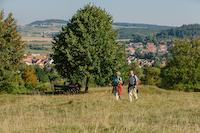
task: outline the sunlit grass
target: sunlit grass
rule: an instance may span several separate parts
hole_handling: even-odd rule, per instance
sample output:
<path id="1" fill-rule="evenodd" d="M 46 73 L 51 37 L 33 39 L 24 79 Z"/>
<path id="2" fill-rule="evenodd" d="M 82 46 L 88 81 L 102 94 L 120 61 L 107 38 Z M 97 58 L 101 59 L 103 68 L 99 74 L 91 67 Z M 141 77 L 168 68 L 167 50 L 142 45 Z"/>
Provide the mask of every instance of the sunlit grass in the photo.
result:
<path id="1" fill-rule="evenodd" d="M 91 133 L 98 132 L 111 132 L 115 133 L 117 132 L 122 133 L 131 132 L 182 132 L 200 132 L 200 93 L 189 93 L 163 90 L 153 87 L 144 86 L 140 88 L 139 96 L 139 100 L 129 103 L 126 87 L 124 90 L 122 100 L 116 101 L 114 97 L 111 93 L 111 88 L 91 88 L 89 94 L 71 95 L 49 95 L 45 96 L 35 95 L 0 95 L 0 132 L 3 133 L 12 132 L 21 133 L 33 132 L 37 133 L 44 132 L 52 133 L 59 132 L 63 133 L 70 132 L 87 132 Z"/>

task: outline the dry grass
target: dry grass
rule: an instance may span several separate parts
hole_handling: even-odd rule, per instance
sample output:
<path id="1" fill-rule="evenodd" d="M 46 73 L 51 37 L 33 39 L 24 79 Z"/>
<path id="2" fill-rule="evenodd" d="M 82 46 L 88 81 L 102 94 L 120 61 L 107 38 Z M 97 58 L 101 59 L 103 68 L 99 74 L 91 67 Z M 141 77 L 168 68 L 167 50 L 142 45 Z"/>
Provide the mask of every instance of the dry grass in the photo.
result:
<path id="1" fill-rule="evenodd" d="M 60 133 L 77 132 L 94 133 L 103 132 L 110 133 L 149 132 L 167 132 L 171 133 L 178 132 L 200 132 L 200 93 L 188 93 L 162 90 L 152 87 L 144 86 L 140 91 L 139 100 L 132 103 L 128 102 L 128 97 L 125 90 L 121 101 L 115 101 L 114 96 L 110 94 L 110 88 L 102 88 L 90 89 L 90 93 L 70 96 L 63 95 L 51 96 L 43 96 L 37 95 L 33 96 L 23 95 L 0 95 L 0 132 L 3 133 L 41 133 L 45 132 L 52 133 L 58 132 Z"/>

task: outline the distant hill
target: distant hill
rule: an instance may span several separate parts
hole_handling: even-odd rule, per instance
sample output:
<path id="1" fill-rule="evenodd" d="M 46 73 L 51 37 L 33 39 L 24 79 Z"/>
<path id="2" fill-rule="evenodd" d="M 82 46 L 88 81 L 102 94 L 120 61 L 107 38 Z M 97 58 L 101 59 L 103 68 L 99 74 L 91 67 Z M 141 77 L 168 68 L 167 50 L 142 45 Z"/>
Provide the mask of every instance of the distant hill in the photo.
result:
<path id="1" fill-rule="evenodd" d="M 150 29 L 168 29 L 173 27 L 168 26 L 164 26 L 149 24 L 135 23 L 127 23 L 115 22 L 117 23 L 113 23 L 113 26 L 116 28 L 135 28 Z"/>
<path id="2" fill-rule="evenodd" d="M 67 21 L 58 19 L 49 19 L 45 20 L 41 20 L 35 21 L 25 26 L 37 27 L 41 27 L 56 26 L 62 26 L 67 24 Z"/>
<path id="3" fill-rule="evenodd" d="M 155 35 L 161 32 L 169 29 L 174 28 L 174 27 L 167 26 L 163 26 L 150 24 L 130 23 L 120 22 L 115 22 L 117 23 L 113 23 L 113 29 L 115 29 L 118 33 L 118 39 L 132 39 L 133 35 L 138 35 L 142 36 Z M 57 19 L 48 19 L 46 20 L 38 20 L 26 25 L 26 26 L 19 29 L 19 30 L 22 34 L 26 36 L 27 35 L 31 36 L 33 33 L 33 36 L 40 36 L 45 34 L 49 34 L 59 32 L 62 26 L 65 26 L 68 22 L 68 21 Z"/>
<path id="4" fill-rule="evenodd" d="M 157 33 L 156 37 L 159 38 L 165 39 L 178 38 L 187 38 L 200 37 L 200 24 L 190 24 L 188 25 L 182 25 L 181 27 L 177 27 L 166 30 L 164 30 L 159 33 Z"/>
<path id="5" fill-rule="evenodd" d="M 114 23 L 113 26 L 113 28 L 117 30 L 119 36 L 117 37 L 120 39 L 131 39 L 133 35 L 147 36 L 148 35 L 155 35 L 160 32 L 164 30 L 167 30 L 175 27 L 166 26 L 154 25 L 150 24 L 146 24 L 130 23 Z"/>
<path id="6" fill-rule="evenodd" d="M 168 26 L 164 26 L 149 24 L 143 24 L 137 23 L 133 23 L 115 22 L 117 23 L 113 23 L 113 27 L 116 29 L 129 28 L 135 28 L 150 29 L 167 29 L 172 28 Z M 48 19 L 46 20 L 39 20 L 32 22 L 31 23 L 26 25 L 27 26 L 39 26 L 48 25 L 59 24 L 66 25 L 67 23 L 67 21 L 59 19 Z"/>

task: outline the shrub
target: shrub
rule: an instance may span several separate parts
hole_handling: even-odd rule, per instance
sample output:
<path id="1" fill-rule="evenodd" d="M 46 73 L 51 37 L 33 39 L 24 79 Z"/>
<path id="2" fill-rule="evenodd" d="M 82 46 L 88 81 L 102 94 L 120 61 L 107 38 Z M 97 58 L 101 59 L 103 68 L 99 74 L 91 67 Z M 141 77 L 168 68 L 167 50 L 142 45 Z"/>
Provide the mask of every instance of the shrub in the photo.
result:
<path id="1" fill-rule="evenodd" d="M 25 87 L 28 89 L 32 89 L 35 88 L 38 82 L 37 79 L 35 72 L 35 69 L 31 66 L 26 66 L 23 72 L 22 77 L 25 83 Z"/>
<path id="2" fill-rule="evenodd" d="M 144 84 L 149 85 L 158 85 L 156 86 L 160 85 L 161 80 L 160 77 L 160 72 L 161 72 L 160 68 L 152 67 L 145 67 L 144 70 L 144 76 L 143 80 Z"/>
<path id="3" fill-rule="evenodd" d="M 187 39 L 182 39 L 184 40 L 176 40 L 174 43 L 172 50 L 172 58 L 169 60 L 168 61 L 166 67 L 163 68 L 161 73 L 162 81 L 162 87 L 168 88 L 179 89 L 180 89 L 181 86 L 181 90 L 190 91 L 198 90 L 200 81 L 200 57 L 199 59 L 200 51 L 200 39 L 195 39 L 191 40 Z"/>
<path id="4" fill-rule="evenodd" d="M 36 66 L 35 69 L 36 75 L 39 82 L 44 82 L 42 83 L 49 82 L 49 79 L 48 74 L 45 70 L 40 68 L 41 67 Z"/>

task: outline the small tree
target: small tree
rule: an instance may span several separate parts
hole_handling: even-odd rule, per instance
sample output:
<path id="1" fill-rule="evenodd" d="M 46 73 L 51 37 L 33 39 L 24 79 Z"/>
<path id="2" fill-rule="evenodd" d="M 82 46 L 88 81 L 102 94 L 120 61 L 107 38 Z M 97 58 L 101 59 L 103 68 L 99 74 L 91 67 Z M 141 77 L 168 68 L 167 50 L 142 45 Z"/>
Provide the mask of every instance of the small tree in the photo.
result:
<path id="1" fill-rule="evenodd" d="M 4 19 L 3 15 L 3 11 L 0 11 L 0 91 L 11 92 L 14 90 L 12 89 L 18 89 L 20 85 L 20 74 L 19 69 L 21 58 L 23 57 L 24 49 L 25 46 L 22 40 L 20 35 L 17 31 L 17 28 L 16 23 L 12 15 L 13 14 L 9 14 L 7 18 Z"/>
<path id="2" fill-rule="evenodd" d="M 104 10 L 93 5 L 86 5 L 85 7 L 77 11 L 77 12 L 71 19 L 67 25 L 62 30 L 54 39 L 53 46 L 53 57 L 56 69 L 62 76 L 67 78 L 71 82 L 79 82 L 86 78 L 85 88 L 87 92 L 90 77 L 93 78 L 97 84 L 104 85 L 109 83 L 111 75 L 112 75 L 114 70 L 116 69 L 116 65 L 118 61 L 117 54 L 116 33 L 112 27 L 112 17 Z"/>
<path id="3" fill-rule="evenodd" d="M 34 68 L 30 66 L 26 66 L 23 72 L 22 77 L 24 81 L 27 88 L 31 89 L 36 86 L 36 85 L 38 81 L 37 82 L 37 77 L 35 71 L 35 69 Z"/>
<path id="4" fill-rule="evenodd" d="M 172 59 L 169 61 L 168 62 L 166 67 L 162 69 L 162 83 L 163 87 L 172 88 L 176 87 L 177 86 L 181 86 L 185 88 L 186 89 L 190 88 L 189 89 L 200 88 L 199 84 L 200 84 L 200 39 L 196 39 L 190 40 L 185 39 L 181 40 L 176 40 L 174 43 L 174 45 L 172 51 Z"/>

